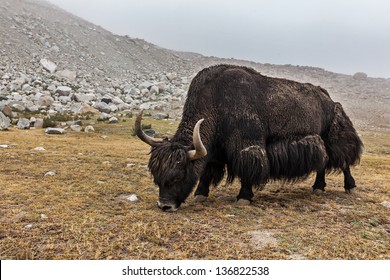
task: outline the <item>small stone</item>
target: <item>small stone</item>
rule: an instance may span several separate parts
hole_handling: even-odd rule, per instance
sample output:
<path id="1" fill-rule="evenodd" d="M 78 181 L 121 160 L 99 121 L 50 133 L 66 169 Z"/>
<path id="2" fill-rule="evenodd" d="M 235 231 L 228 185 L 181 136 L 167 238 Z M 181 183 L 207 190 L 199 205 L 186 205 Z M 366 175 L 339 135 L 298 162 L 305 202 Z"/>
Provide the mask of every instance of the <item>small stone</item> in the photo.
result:
<path id="1" fill-rule="evenodd" d="M 155 119 L 159 120 L 166 119 L 169 117 L 168 114 L 162 113 L 156 113 L 152 115 L 152 118 Z"/>
<path id="2" fill-rule="evenodd" d="M 0 144 L 0 148 L 5 149 L 9 148 L 9 146 L 4 144 L 2 144 L 1 146 Z"/>
<path id="3" fill-rule="evenodd" d="M 118 118 L 114 117 L 111 117 L 108 122 L 111 123 L 118 123 Z"/>
<path id="4" fill-rule="evenodd" d="M 31 150 L 39 151 L 43 151 L 47 150 L 43 147 L 37 147 Z"/>
<path id="5" fill-rule="evenodd" d="M 104 113 L 101 113 L 97 120 L 100 121 L 104 121 L 109 120 L 112 116 L 109 114 L 102 112 Z"/>
<path id="6" fill-rule="evenodd" d="M 133 202 L 138 202 L 139 200 L 136 194 L 132 194 L 130 195 L 126 198 L 128 201 L 135 203 Z"/>
<path id="7" fill-rule="evenodd" d="M 44 69 L 51 73 L 54 73 L 57 68 L 57 65 L 53 62 L 47 59 L 41 59 L 40 62 Z"/>
<path id="8" fill-rule="evenodd" d="M 59 128 L 47 128 L 45 131 L 46 134 L 64 134 L 66 133 L 65 129 Z"/>
<path id="9" fill-rule="evenodd" d="M 71 125 L 70 128 L 71 130 L 77 132 L 81 132 L 82 128 L 80 125 L 73 124 L 75 125 Z"/>
<path id="10" fill-rule="evenodd" d="M 107 165 L 111 164 L 110 163 L 109 161 L 105 161 L 103 162 L 102 163 L 102 164 Z"/>
<path id="11" fill-rule="evenodd" d="M 64 78 L 70 81 L 72 81 L 76 80 L 77 75 L 76 71 L 67 70 L 63 70 L 61 71 L 57 71 L 56 75 L 60 77 L 60 78 Z"/>
<path id="12" fill-rule="evenodd" d="M 24 227 L 27 229 L 31 229 L 32 228 L 32 224 L 29 224 Z"/>
<path id="13" fill-rule="evenodd" d="M 88 132 L 86 133 L 90 132 L 94 132 L 95 130 L 93 126 L 89 125 L 85 127 L 84 132 Z"/>
<path id="14" fill-rule="evenodd" d="M 54 176 L 57 174 L 53 171 L 50 171 L 44 174 L 46 175 L 43 176 Z"/>
<path id="15" fill-rule="evenodd" d="M 70 87 L 66 86 L 60 86 L 56 89 L 56 93 L 57 93 L 61 96 L 69 96 L 72 90 Z"/>
<path id="16" fill-rule="evenodd" d="M 106 135 L 102 135 L 101 138 L 103 139 L 107 139 L 109 137 Z"/>
<path id="17" fill-rule="evenodd" d="M 390 202 L 389 201 L 385 201 L 381 203 L 380 204 L 385 207 L 390 208 Z"/>
<path id="18" fill-rule="evenodd" d="M 42 214 L 40 215 L 41 219 L 48 219 L 48 216 L 44 214 Z"/>
<path id="19" fill-rule="evenodd" d="M 127 167 L 134 167 L 136 165 L 134 163 L 131 163 L 127 164 Z"/>

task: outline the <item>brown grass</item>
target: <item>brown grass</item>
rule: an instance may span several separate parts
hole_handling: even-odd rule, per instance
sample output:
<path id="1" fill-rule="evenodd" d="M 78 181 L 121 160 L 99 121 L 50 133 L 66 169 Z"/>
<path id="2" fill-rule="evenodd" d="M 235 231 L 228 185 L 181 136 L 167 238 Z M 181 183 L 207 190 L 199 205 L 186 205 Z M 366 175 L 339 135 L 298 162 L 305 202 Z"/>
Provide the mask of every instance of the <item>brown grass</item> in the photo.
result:
<path id="1" fill-rule="evenodd" d="M 0 259 L 293 259 L 297 258 L 316 259 L 390 259 L 390 209 L 379 203 L 390 200 L 390 134 L 374 132 L 361 132 L 366 149 L 360 165 L 352 170 L 358 185 L 357 194 L 353 196 L 343 194 L 343 176 L 336 174 L 329 175 L 327 191 L 324 195 L 311 195 L 312 177 L 303 182 L 292 185 L 283 185 L 279 182 L 272 182 L 262 191 L 256 192 L 254 203 L 247 207 L 235 206 L 234 201 L 239 189 L 238 183 L 228 187 L 220 186 L 213 189 L 208 201 L 200 205 L 192 203 L 192 196 L 179 211 L 174 213 L 164 213 L 157 208 L 156 203 L 158 192 L 146 167 L 149 147 L 131 135 L 132 121 L 113 125 L 97 124 L 95 133 L 83 133 L 69 132 L 65 135 L 45 135 L 43 130 L 13 130 L 0 133 L 0 144 L 9 144 L 9 149 L 0 149 Z M 166 121 L 149 121 L 159 133 L 171 135 L 177 124 Z M 118 198 L 121 194 L 136 193 L 140 198 L 139 203 L 130 203 Z M 48 171 L 55 171 L 57 176 L 43 176 Z M 35 151 L 31 149 L 40 146 L 44 147 L 46 151 Z M 108 139 L 100 138 L 104 133 Z"/>

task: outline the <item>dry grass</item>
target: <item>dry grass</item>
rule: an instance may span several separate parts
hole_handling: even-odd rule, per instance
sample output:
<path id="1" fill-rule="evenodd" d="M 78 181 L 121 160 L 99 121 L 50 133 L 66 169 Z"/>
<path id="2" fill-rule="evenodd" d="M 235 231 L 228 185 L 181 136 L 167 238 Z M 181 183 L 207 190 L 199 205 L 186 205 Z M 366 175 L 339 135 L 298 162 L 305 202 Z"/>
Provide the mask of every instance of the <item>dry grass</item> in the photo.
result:
<path id="1" fill-rule="evenodd" d="M 315 259 L 390 259 L 390 209 L 379 203 L 390 200 L 390 134 L 369 132 L 361 133 L 366 149 L 360 165 L 352 170 L 358 185 L 357 195 L 351 196 L 344 194 L 342 176 L 335 174 L 329 175 L 327 192 L 321 196 L 310 194 L 313 177 L 295 185 L 282 185 L 278 182 L 271 183 L 262 191 L 257 192 L 254 203 L 247 207 L 238 207 L 233 203 L 239 187 L 238 183 L 228 187 L 220 186 L 214 188 L 208 201 L 202 205 L 192 204 L 192 198 L 176 213 L 164 213 L 157 208 L 156 201 L 158 192 L 146 167 L 149 148 L 131 135 L 131 121 L 114 125 L 100 124 L 95 126 L 96 132 L 91 134 L 70 132 L 65 135 L 45 135 L 43 130 L 13 130 L 0 133 L 0 144 L 9 144 L 9 149 L 0 149 L 0 259 L 294 259 L 298 258 Z M 166 121 L 150 121 L 158 132 L 172 134 L 177 124 Z M 138 203 L 130 203 L 118 198 L 123 193 L 135 193 L 141 198 Z M 55 171 L 57 176 L 43 176 L 48 171 Z M 35 151 L 31 149 L 40 146 L 44 147 L 46 151 Z M 100 138 L 104 133 L 108 139 Z"/>

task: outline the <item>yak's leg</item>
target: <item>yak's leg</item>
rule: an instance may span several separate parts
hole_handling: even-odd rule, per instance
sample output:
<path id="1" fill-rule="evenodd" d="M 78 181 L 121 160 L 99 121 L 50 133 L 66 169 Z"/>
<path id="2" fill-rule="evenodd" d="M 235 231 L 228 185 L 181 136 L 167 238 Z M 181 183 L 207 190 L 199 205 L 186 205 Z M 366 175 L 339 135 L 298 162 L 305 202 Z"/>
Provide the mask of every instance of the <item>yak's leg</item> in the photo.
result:
<path id="1" fill-rule="evenodd" d="M 241 180 L 241 188 L 239 193 L 237 197 L 237 205 L 249 205 L 251 202 L 254 195 L 252 190 L 252 186 L 260 186 L 265 184 L 269 177 L 270 171 L 269 163 L 267 155 L 264 148 L 259 145 L 253 145 L 240 150 L 240 167 L 239 176 Z"/>
<path id="2" fill-rule="evenodd" d="M 313 191 L 313 193 L 318 194 L 323 193 L 325 190 L 326 185 L 325 178 L 325 169 L 324 169 L 320 171 L 317 171 L 316 177 L 313 187 L 312 185 Z"/>
<path id="3" fill-rule="evenodd" d="M 253 196 L 254 196 L 252 188 L 253 187 L 249 184 L 242 184 L 241 187 L 240 191 L 237 197 L 237 205 L 242 206 L 249 205 L 252 201 Z"/>
<path id="4" fill-rule="evenodd" d="M 348 193 L 353 193 L 354 189 L 356 186 L 355 180 L 351 174 L 349 166 L 347 166 L 344 170 L 343 168 L 344 180 L 344 184 L 345 192 Z"/>
<path id="5" fill-rule="evenodd" d="M 209 187 L 211 183 L 215 184 L 216 185 L 222 180 L 224 173 L 224 166 L 223 164 L 213 163 L 208 163 L 206 166 L 204 174 L 201 177 L 199 183 L 195 192 L 195 202 L 205 202 L 209 194 Z"/>

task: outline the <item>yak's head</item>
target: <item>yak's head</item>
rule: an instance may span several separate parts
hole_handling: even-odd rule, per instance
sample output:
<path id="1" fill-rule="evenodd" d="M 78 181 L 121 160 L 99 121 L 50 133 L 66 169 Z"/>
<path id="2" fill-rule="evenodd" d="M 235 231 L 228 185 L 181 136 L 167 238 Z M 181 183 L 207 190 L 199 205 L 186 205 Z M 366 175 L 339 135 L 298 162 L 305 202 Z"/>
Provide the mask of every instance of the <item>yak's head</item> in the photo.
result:
<path id="1" fill-rule="evenodd" d="M 193 131 L 193 146 L 188 146 L 166 139 L 156 139 L 147 135 L 142 131 L 141 127 L 142 111 L 137 117 L 135 124 L 135 130 L 138 137 L 143 141 L 151 146 L 151 155 L 148 166 L 154 178 L 154 181 L 159 188 L 159 192 L 158 207 L 165 211 L 176 211 L 189 195 L 196 184 L 198 178 L 194 169 L 194 161 L 206 156 L 207 151 L 201 140 L 199 128 L 204 119 L 199 120 L 196 124 Z"/>

